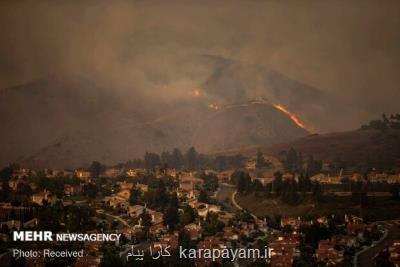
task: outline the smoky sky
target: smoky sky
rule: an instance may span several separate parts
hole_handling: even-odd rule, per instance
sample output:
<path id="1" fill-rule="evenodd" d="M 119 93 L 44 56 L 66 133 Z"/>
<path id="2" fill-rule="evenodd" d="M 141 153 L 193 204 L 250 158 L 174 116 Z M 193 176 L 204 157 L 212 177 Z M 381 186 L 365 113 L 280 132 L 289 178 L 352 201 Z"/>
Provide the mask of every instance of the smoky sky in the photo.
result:
<path id="1" fill-rule="evenodd" d="M 372 117 L 384 112 L 390 113 L 398 112 L 398 100 L 400 96 L 400 1 L 393 1 L 241 1 L 147 1 L 0 1 L 0 88 L 22 84 L 41 78 L 54 75 L 68 78 L 77 75 L 89 77 L 118 94 L 135 90 L 161 97 L 178 97 L 185 94 L 184 88 L 195 86 L 197 80 L 208 74 L 208 69 L 193 62 L 190 69 L 180 68 L 180 63 L 192 55 L 216 55 L 270 68 L 281 72 L 294 79 L 342 97 L 346 101 L 366 111 L 364 117 Z"/>

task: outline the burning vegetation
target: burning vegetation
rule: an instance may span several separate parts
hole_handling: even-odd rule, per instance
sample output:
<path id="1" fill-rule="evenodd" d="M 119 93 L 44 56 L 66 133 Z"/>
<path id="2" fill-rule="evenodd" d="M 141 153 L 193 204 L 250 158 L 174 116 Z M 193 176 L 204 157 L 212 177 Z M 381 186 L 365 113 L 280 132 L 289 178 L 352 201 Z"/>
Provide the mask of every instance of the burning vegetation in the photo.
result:
<path id="1" fill-rule="evenodd" d="M 300 127 L 304 129 L 306 129 L 305 125 L 303 124 L 297 116 L 289 111 L 284 107 L 281 105 L 277 104 L 273 104 L 274 107 L 279 110 L 285 113 L 286 114 L 291 118 L 294 123 Z"/>
<path id="2" fill-rule="evenodd" d="M 215 110 L 219 110 L 220 108 L 220 107 L 216 105 L 211 103 L 211 105 L 210 103 L 208 107 Z"/>
<path id="3" fill-rule="evenodd" d="M 201 91 L 196 89 L 192 91 L 193 96 L 198 97 L 202 95 Z"/>

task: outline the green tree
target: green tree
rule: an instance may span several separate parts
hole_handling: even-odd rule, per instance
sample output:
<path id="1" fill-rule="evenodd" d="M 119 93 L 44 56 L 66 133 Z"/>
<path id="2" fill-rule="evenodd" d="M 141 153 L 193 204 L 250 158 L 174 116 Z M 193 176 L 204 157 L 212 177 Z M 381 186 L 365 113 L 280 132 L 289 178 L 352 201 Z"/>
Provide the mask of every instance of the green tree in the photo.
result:
<path id="1" fill-rule="evenodd" d="M 173 150 L 171 162 L 171 167 L 177 169 L 178 169 L 182 167 L 184 163 L 184 158 L 180 150 L 176 148 Z"/>
<path id="2" fill-rule="evenodd" d="M 164 209 L 166 205 L 167 205 L 169 200 L 168 197 L 166 190 L 165 184 L 164 184 L 163 180 L 160 179 L 158 183 L 158 186 L 154 195 L 155 199 L 154 202 L 155 206 L 160 208 L 163 209 Z"/>
<path id="3" fill-rule="evenodd" d="M 175 230 L 177 225 L 179 222 L 179 217 L 178 208 L 173 206 L 169 206 L 166 211 L 165 210 L 163 221 L 164 219 L 164 225 L 165 223 L 168 227 L 168 230 L 172 232 L 173 231 Z"/>
<path id="4" fill-rule="evenodd" d="M 168 152 L 162 152 L 161 155 L 161 164 L 162 164 L 167 167 L 172 166 L 172 155 Z"/>
<path id="5" fill-rule="evenodd" d="M 9 181 L 12 176 L 14 170 L 13 169 L 11 166 L 5 168 L 0 171 L 0 175 L 2 183 L 2 188 L 0 196 L 0 198 L 3 202 L 4 201 L 8 200 L 10 193 Z"/>
<path id="6" fill-rule="evenodd" d="M 252 190 L 256 192 L 260 192 L 264 190 L 262 189 L 264 189 L 262 184 L 257 178 L 252 184 Z"/>
<path id="7" fill-rule="evenodd" d="M 94 184 L 91 183 L 86 185 L 83 187 L 84 194 L 88 197 L 91 198 L 96 198 L 98 194 L 98 187 Z"/>
<path id="8" fill-rule="evenodd" d="M 321 186 L 319 182 L 315 182 L 313 188 L 313 195 L 314 199 L 316 202 L 320 202 L 322 200 L 323 192 Z"/>
<path id="9" fill-rule="evenodd" d="M 161 161 L 160 156 L 156 153 L 150 153 L 146 152 L 144 159 L 145 168 L 148 169 L 154 169 L 156 167 L 161 165 Z"/>
<path id="10" fill-rule="evenodd" d="M 297 169 L 298 159 L 298 155 L 296 151 L 292 148 L 287 152 L 285 163 L 284 161 L 284 166 L 287 171 L 292 172 L 296 171 Z"/>
<path id="11" fill-rule="evenodd" d="M 183 226 L 191 223 L 194 222 L 194 221 L 196 217 L 196 212 L 191 206 L 187 205 L 186 205 L 183 210 L 183 215 L 182 213 L 179 219 L 180 219 L 180 224 Z"/>
<path id="12" fill-rule="evenodd" d="M 205 235 L 214 235 L 218 232 L 222 232 L 224 225 L 225 227 L 224 223 L 218 220 L 218 215 L 212 212 L 209 212 L 207 215 L 205 220 L 202 226 L 205 232 Z"/>
<path id="13" fill-rule="evenodd" d="M 284 181 L 283 190 L 281 197 L 282 201 L 291 205 L 295 205 L 298 204 L 299 198 L 299 196 L 297 190 L 297 184 L 295 180 L 293 179 L 289 180 Z"/>
<path id="14" fill-rule="evenodd" d="M 139 198 L 140 200 L 141 192 L 141 191 L 135 188 L 134 188 L 130 190 L 130 197 L 129 201 L 130 205 L 136 205 L 140 203 Z"/>
<path id="15" fill-rule="evenodd" d="M 214 173 L 206 174 L 203 172 L 200 176 L 201 180 L 202 178 L 204 182 L 204 188 L 208 191 L 214 192 L 215 191 L 218 189 L 218 178 Z"/>
<path id="16" fill-rule="evenodd" d="M 400 199 L 399 192 L 399 187 L 396 183 L 395 185 L 392 185 L 391 188 L 390 192 L 391 192 L 392 197 L 394 200 L 398 200 Z"/>
<path id="17" fill-rule="evenodd" d="M 179 232 L 178 239 L 179 245 L 183 247 L 181 248 L 188 249 L 189 249 L 193 247 L 191 240 L 190 234 L 186 231 L 183 229 L 182 228 Z"/>
<path id="18" fill-rule="evenodd" d="M 278 171 L 274 173 L 274 179 L 272 183 L 273 191 L 275 194 L 280 195 L 282 191 L 282 187 L 283 183 L 282 178 L 283 177 L 282 173 Z"/>
<path id="19" fill-rule="evenodd" d="M 207 193 L 205 190 L 201 189 L 199 195 L 198 200 L 199 202 L 208 203 L 209 201 Z"/>
<path id="20" fill-rule="evenodd" d="M 198 165 L 198 154 L 194 147 L 190 147 L 187 151 L 185 155 L 185 159 L 186 165 L 185 163 L 186 168 L 190 170 L 194 170 L 197 169 Z"/>
<path id="21" fill-rule="evenodd" d="M 248 173 L 242 172 L 240 172 L 239 179 L 237 185 L 237 190 L 239 194 L 243 194 L 249 192 L 249 190 L 251 187 L 251 179 Z"/>
<path id="22" fill-rule="evenodd" d="M 150 215 L 147 211 L 148 210 L 144 210 L 142 214 L 140 216 L 140 222 L 147 237 L 148 237 L 149 230 L 152 225 L 152 219 Z"/>
<path id="23" fill-rule="evenodd" d="M 90 172 L 92 177 L 94 178 L 98 178 L 103 171 L 104 173 L 105 167 L 105 166 L 101 164 L 101 163 L 97 161 L 93 161 L 90 166 L 89 168 L 89 172 Z"/>
<path id="24" fill-rule="evenodd" d="M 256 164 L 256 168 L 263 168 L 268 166 L 267 162 L 266 162 L 262 153 L 261 150 L 259 150 L 257 151 Z"/>
<path id="25" fill-rule="evenodd" d="M 314 159 L 312 155 L 311 154 L 308 158 L 307 165 L 307 171 L 311 176 L 317 174 L 321 171 L 322 167 L 322 161 L 316 160 Z"/>

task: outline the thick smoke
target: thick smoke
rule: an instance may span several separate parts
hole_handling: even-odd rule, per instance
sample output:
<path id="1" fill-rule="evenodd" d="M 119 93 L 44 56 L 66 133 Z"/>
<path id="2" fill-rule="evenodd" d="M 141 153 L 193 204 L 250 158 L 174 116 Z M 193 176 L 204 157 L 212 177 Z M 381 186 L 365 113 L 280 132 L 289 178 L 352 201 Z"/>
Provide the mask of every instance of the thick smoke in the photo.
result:
<path id="1" fill-rule="evenodd" d="M 294 79 L 335 95 L 346 105 L 354 108 L 354 126 L 383 112 L 398 112 L 400 55 L 400 39 L 398 33 L 400 26 L 400 3 L 396 1 L 352 1 L 234 1 L 133 1 L 129 2 L 103 1 L 1 1 L 0 9 L 0 89 L 55 75 L 66 79 L 73 77 L 85 77 L 96 82 L 124 100 L 133 92 L 167 101 L 189 97 L 190 90 L 196 90 L 216 70 L 208 67 L 208 63 L 200 64 L 197 55 L 215 55 L 278 71 Z M 263 90 L 260 81 L 254 81 L 253 91 L 249 92 L 235 84 L 231 86 L 237 96 L 252 96 Z M 340 125 L 341 115 L 331 121 L 335 124 L 334 129 L 348 129 L 350 124 Z M 254 73 L 242 73 L 246 80 L 254 79 Z"/>

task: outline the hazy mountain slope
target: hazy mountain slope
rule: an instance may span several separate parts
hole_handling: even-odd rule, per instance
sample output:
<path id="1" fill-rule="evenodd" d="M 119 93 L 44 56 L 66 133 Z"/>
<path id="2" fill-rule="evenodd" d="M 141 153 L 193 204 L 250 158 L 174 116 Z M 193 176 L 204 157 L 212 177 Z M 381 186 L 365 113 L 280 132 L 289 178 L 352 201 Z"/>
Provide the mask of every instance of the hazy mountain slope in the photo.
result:
<path id="1" fill-rule="evenodd" d="M 198 89 L 205 93 L 198 97 L 191 96 L 192 88 L 182 88 L 184 97 L 175 96 L 170 83 L 166 80 L 166 90 L 147 94 L 147 88 L 137 88 L 133 84 L 129 91 L 112 88 L 104 88 L 91 81 L 79 78 L 70 79 L 50 78 L 0 91 L 0 119 L 3 131 L 0 132 L 0 166 L 17 161 L 33 166 L 73 167 L 96 160 L 112 163 L 140 157 L 147 151 L 159 152 L 176 147 L 184 149 L 191 145 L 206 153 L 255 145 L 268 145 L 286 141 L 308 134 L 294 124 L 288 116 L 272 107 L 271 103 L 288 104 L 287 108 L 298 115 L 308 126 L 318 124 L 323 116 L 330 116 L 338 110 L 331 109 L 329 105 L 336 105 L 334 98 L 319 90 L 290 79 L 275 71 L 219 57 L 207 56 L 195 56 L 177 66 L 178 80 L 192 79 L 198 81 Z M 211 103 L 219 106 L 218 111 L 208 107 Z M 250 102 L 255 99 L 264 99 L 257 104 Z M 160 81 L 158 79 L 154 87 L 159 87 Z M 327 124 L 336 124 L 323 118 Z M 313 112 L 320 109 L 324 112 Z"/>
<path id="2" fill-rule="evenodd" d="M 0 119 L 2 127 L 1 135 L 1 144 L 2 152 L 0 155 L 0 162 L 15 160 L 24 155 L 35 152 L 53 140 L 69 134 L 80 129 L 82 125 L 86 124 L 89 129 L 93 121 L 91 118 L 100 115 L 101 111 L 95 106 L 107 106 L 111 105 L 110 98 L 99 98 L 95 96 L 85 95 L 85 90 L 86 86 L 79 85 L 79 89 L 73 90 L 74 84 L 61 83 L 54 81 L 40 81 L 22 86 L 2 90 L 0 94 Z M 91 94 L 97 94 L 98 90 L 92 90 Z"/>
<path id="3" fill-rule="evenodd" d="M 55 78 L 45 79 L 21 86 L 5 89 L 0 92 L 0 118 L 2 129 L 0 133 L 0 164 L 3 165 L 13 161 L 18 161 L 25 157 L 36 153 L 45 147 L 64 138 L 79 134 L 89 134 L 95 137 L 97 132 L 107 129 L 117 128 L 127 123 L 140 123 L 150 114 L 139 109 L 121 107 L 120 102 L 111 92 L 82 79 L 72 81 Z"/>
<path id="4" fill-rule="evenodd" d="M 218 111 L 211 110 L 205 107 L 188 107 L 180 108 L 179 111 L 161 119 L 114 129 L 107 129 L 97 132 L 78 133 L 59 140 L 23 160 L 24 165 L 39 167 L 51 166 L 58 167 L 75 167 L 96 160 L 111 164 L 142 156 L 147 151 L 161 152 L 167 150 L 171 150 L 176 147 L 185 149 L 193 145 L 201 152 L 208 153 L 223 149 L 228 149 L 257 144 L 271 144 L 277 141 L 284 141 L 308 134 L 305 130 L 298 127 L 286 115 L 267 104 L 249 104 L 248 106 L 232 107 Z"/>
<path id="5" fill-rule="evenodd" d="M 259 144 L 272 144 L 281 142 L 302 136 L 307 135 L 307 131 L 299 127 L 285 114 L 269 104 L 251 103 L 231 106 L 216 112 L 216 114 L 204 122 L 195 134 L 194 139 L 196 146 L 201 148 L 208 152 L 212 152 L 225 150 Z"/>
<path id="6" fill-rule="evenodd" d="M 400 164 L 400 130 L 391 129 L 384 132 L 376 130 L 360 130 L 344 132 L 318 135 L 314 134 L 285 143 L 270 146 L 263 149 L 268 153 L 278 156 L 293 147 L 296 151 L 300 151 L 307 155 L 312 155 L 317 158 L 328 161 L 342 160 L 354 166 L 363 163 L 369 163 L 370 167 L 383 164 L 393 165 Z"/>
<path id="7" fill-rule="evenodd" d="M 356 110 L 354 106 L 342 100 L 335 96 L 303 83 L 290 78 L 281 73 L 267 68 L 249 64 L 215 56 L 202 56 L 201 62 L 207 62 L 207 64 L 212 65 L 215 70 L 204 82 L 202 86 L 207 92 L 218 97 L 216 98 L 224 103 L 231 103 L 240 102 L 246 99 L 267 99 L 273 103 L 280 104 L 286 107 L 291 111 L 299 115 L 303 122 L 311 129 L 316 132 L 325 132 L 340 131 L 353 128 L 355 123 L 359 121 L 359 115 L 363 111 Z"/>

